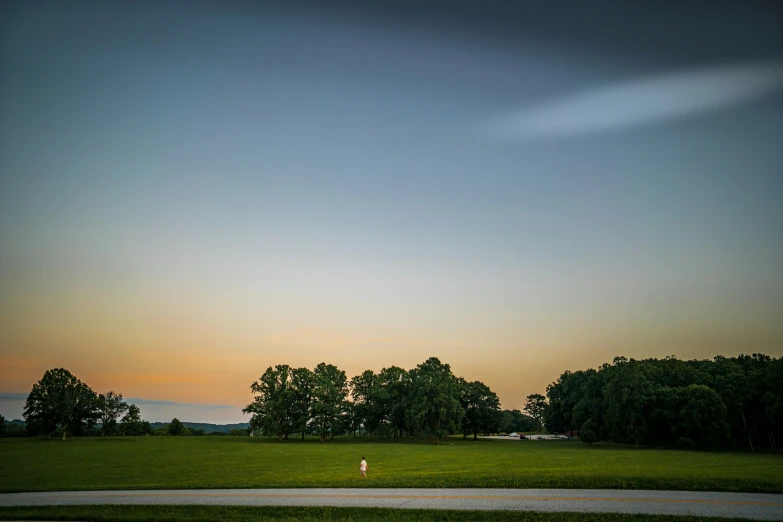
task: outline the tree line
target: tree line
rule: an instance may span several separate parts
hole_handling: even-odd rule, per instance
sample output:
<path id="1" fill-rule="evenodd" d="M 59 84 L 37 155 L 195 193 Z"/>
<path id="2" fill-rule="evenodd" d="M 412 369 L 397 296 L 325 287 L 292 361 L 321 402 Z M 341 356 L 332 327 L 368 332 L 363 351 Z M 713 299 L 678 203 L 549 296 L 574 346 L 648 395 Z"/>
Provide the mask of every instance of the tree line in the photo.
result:
<path id="1" fill-rule="evenodd" d="M 435 441 L 454 433 L 478 435 L 508 431 L 527 431 L 541 425 L 543 415 L 539 403 L 543 396 L 529 396 L 525 414 L 518 410 L 501 410 L 497 395 L 481 381 L 468 381 L 453 374 L 448 364 L 443 364 L 436 358 L 431 358 L 409 371 L 393 366 L 378 373 L 368 370 L 348 380 L 345 373 L 332 365 L 321 363 L 312 370 L 281 365 L 269 368 L 250 386 L 255 400 L 242 411 L 252 415 L 249 429 L 232 429 L 228 435 L 246 435 L 257 432 L 282 439 L 293 433 L 318 435 L 322 441 L 337 435 L 362 431 L 370 436 L 409 437 L 426 437 Z M 65 368 L 47 370 L 28 394 L 23 415 L 26 426 L 7 422 L 0 416 L 0 436 L 61 435 L 64 441 L 68 436 L 121 435 L 221 435 L 185 425 L 176 418 L 166 425 L 153 427 L 142 419 L 138 406 L 126 403 L 120 392 L 97 393 Z"/>
<path id="2" fill-rule="evenodd" d="M 754 451 L 759 445 L 776 450 L 783 434 L 783 359 L 757 354 L 728 358 L 719 355 L 712 360 L 680 360 L 672 356 L 661 359 L 629 360 L 620 356 L 596 369 L 562 373 L 558 380 L 547 387 L 546 426 L 553 431 L 579 430 L 583 442 L 611 441 L 623 443 L 688 447 L 744 446 Z"/>
<path id="3" fill-rule="evenodd" d="M 83 435 L 96 425 L 100 424 L 101 436 L 118 431 L 124 436 L 142 430 L 143 426 L 138 406 L 124 402 L 122 395 L 113 391 L 97 394 L 85 383 L 63 368 L 47 370 L 40 381 L 34 385 L 26 400 L 23 416 L 27 424 L 26 429 L 28 435 L 42 434 L 50 436 L 56 432 L 62 432 L 62 439 L 66 439 L 67 435 Z"/>
<path id="4" fill-rule="evenodd" d="M 423 438 L 436 442 L 452 434 L 472 435 L 474 439 L 480 434 L 496 433 L 507 427 L 509 431 L 530 429 L 536 421 L 518 410 L 502 411 L 497 395 L 481 381 L 468 381 L 453 374 L 449 366 L 433 356 L 409 371 L 393 365 L 376 373 L 370 369 L 348 380 L 345 372 L 330 364 L 320 363 L 313 370 L 280 365 L 269 367 L 251 387 L 255 400 L 242 410 L 251 415 L 250 428 L 282 440 L 293 434 L 299 434 L 303 440 L 306 434 L 317 434 L 322 442 L 337 435 L 364 431 L 371 438 L 375 435 L 386 436 L 397 439 L 403 436 Z M 541 410 L 538 417 L 544 418 Z"/>
<path id="5" fill-rule="evenodd" d="M 121 393 L 110 391 L 103 393 L 96 393 L 85 383 L 63 368 L 55 368 L 45 372 L 40 381 L 34 384 L 25 402 L 23 417 L 26 424 L 8 423 L 0 415 L 0 436 L 12 436 L 61 435 L 64 441 L 68 436 L 117 435 L 189 435 L 193 433 L 175 418 L 171 424 L 154 430 L 148 421 L 141 420 L 141 410 L 137 405 L 125 403 Z"/>

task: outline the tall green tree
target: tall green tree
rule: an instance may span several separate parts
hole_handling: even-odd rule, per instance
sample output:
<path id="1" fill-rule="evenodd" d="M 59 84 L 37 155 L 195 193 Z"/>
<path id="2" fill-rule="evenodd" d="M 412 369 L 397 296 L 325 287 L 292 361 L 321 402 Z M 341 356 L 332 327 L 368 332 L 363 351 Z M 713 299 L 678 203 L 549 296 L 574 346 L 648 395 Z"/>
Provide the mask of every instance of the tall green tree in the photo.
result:
<path id="1" fill-rule="evenodd" d="M 307 368 L 294 368 L 291 373 L 291 378 L 290 389 L 292 397 L 292 408 L 291 415 L 292 427 L 294 432 L 299 431 L 303 441 L 308 429 L 307 427 L 310 420 L 310 411 L 313 392 L 315 384 L 315 378 L 312 371 Z"/>
<path id="2" fill-rule="evenodd" d="M 679 410 L 679 428 L 683 437 L 691 440 L 698 445 L 706 448 L 719 445 L 728 435 L 729 430 L 726 415 L 727 410 L 719 395 L 713 390 L 705 385 L 692 384 L 684 388 L 680 388 L 682 391 L 682 405 Z"/>
<path id="3" fill-rule="evenodd" d="M 325 442 L 327 432 L 334 438 L 334 431 L 339 424 L 344 411 L 344 405 L 348 392 L 348 383 L 345 372 L 332 365 L 320 362 L 313 371 L 314 383 L 311 405 L 310 421 L 312 430 L 319 434 L 321 442 Z"/>
<path id="4" fill-rule="evenodd" d="M 5 436 L 6 426 L 5 428 L 6 420 L 1 414 L 0 416 L 0 436 Z"/>
<path id="5" fill-rule="evenodd" d="M 379 394 L 380 408 L 384 412 L 384 416 L 390 423 L 394 433 L 394 438 L 398 439 L 405 425 L 406 411 L 406 403 L 410 387 L 410 377 L 407 371 L 399 367 L 391 366 L 392 367 L 382 369 L 378 376 L 378 381 L 380 390 Z"/>
<path id="6" fill-rule="evenodd" d="M 433 357 L 411 370 L 410 407 L 410 413 L 416 425 L 423 429 L 430 439 L 438 443 L 441 436 L 446 436 L 461 425 L 462 417 L 464 413 L 460 404 L 460 388 L 458 380 L 452 373 L 449 365 L 443 363 L 437 358 Z"/>
<path id="7" fill-rule="evenodd" d="M 463 420 L 463 435 L 473 433 L 473 439 L 477 441 L 478 433 L 490 433 L 498 431 L 501 421 L 500 403 L 497 396 L 490 388 L 480 381 L 468 382 L 461 378 L 459 380 L 461 391 L 460 403 L 465 412 Z"/>
<path id="8" fill-rule="evenodd" d="M 611 376 L 606 386 L 604 394 L 604 400 L 606 407 L 606 426 L 611 440 L 618 442 L 634 443 L 637 447 L 644 440 L 647 433 L 647 419 L 644 411 L 651 405 L 652 386 L 644 374 L 643 365 L 633 359 L 629 361 L 624 358 L 616 358 L 611 371 Z"/>
<path id="9" fill-rule="evenodd" d="M 539 394 L 534 394 L 527 396 L 524 411 L 536 420 L 538 432 L 542 430 L 542 422 L 546 414 L 547 407 L 546 396 Z"/>
<path id="10" fill-rule="evenodd" d="M 515 432 L 522 432 L 533 431 L 536 427 L 536 421 L 528 415 L 524 414 L 519 409 L 515 409 L 511 410 L 502 410 L 500 424 L 498 428 L 500 432 L 510 433 Z"/>
<path id="11" fill-rule="evenodd" d="M 140 410 L 138 406 L 134 404 L 129 404 L 127 411 L 120 421 L 121 432 L 123 437 L 127 433 L 135 435 L 141 428 L 141 423 Z"/>
<path id="12" fill-rule="evenodd" d="M 28 425 L 28 433 L 44 433 L 50 436 L 59 426 L 62 430 L 64 441 L 68 433 L 78 432 L 86 423 L 89 427 L 97 420 L 98 414 L 96 406 L 97 396 L 92 389 L 64 368 L 59 368 L 46 371 L 41 380 L 34 385 L 26 400 L 23 416 Z"/>
<path id="13" fill-rule="evenodd" d="M 166 432 L 168 435 L 177 436 L 190 435 L 188 428 L 184 426 L 180 420 L 174 417 L 168 426 L 167 425 Z"/>
<path id="14" fill-rule="evenodd" d="M 118 418 L 124 414 L 128 409 L 128 404 L 122 401 L 122 394 L 118 394 L 113 391 L 110 391 L 105 394 L 99 394 L 97 401 L 98 419 L 102 423 L 101 432 L 103 438 L 107 432 L 111 433 L 116 426 Z"/>
<path id="15" fill-rule="evenodd" d="M 287 365 L 278 365 L 267 369 L 257 382 L 252 383 L 251 390 L 255 396 L 253 402 L 244 408 L 243 413 L 251 413 L 251 428 L 260 427 L 265 434 L 276 434 L 279 442 L 291 432 L 294 415 L 294 396 L 291 384 L 291 368 Z"/>
<path id="16" fill-rule="evenodd" d="M 378 376 L 371 370 L 366 370 L 361 374 L 352 378 L 350 382 L 351 395 L 353 400 L 352 414 L 360 419 L 364 429 L 368 432 L 369 438 L 373 438 L 373 433 L 384 419 L 384 413 L 382 409 L 381 398 L 381 391 Z"/>

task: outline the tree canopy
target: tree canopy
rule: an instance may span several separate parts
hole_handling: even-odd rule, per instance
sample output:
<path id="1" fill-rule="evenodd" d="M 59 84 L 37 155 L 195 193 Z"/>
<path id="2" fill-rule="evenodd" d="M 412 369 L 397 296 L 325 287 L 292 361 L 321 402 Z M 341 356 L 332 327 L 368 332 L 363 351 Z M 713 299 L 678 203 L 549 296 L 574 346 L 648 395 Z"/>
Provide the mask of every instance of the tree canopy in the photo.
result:
<path id="1" fill-rule="evenodd" d="M 118 418 L 128 410 L 128 405 L 122 399 L 122 394 L 118 394 L 113 391 L 110 391 L 105 394 L 99 394 L 97 400 L 97 405 L 98 417 L 101 423 L 101 435 L 104 437 L 107 432 L 111 433 L 116 427 Z"/>
<path id="2" fill-rule="evenodd" d="M 26 400 L 23 416 L 28 426 L 28 432 L 32 434 L 40 433 L 50 435 L 59 428 L 63 431 L 63 440 L 68 433 L 76 434 L 80 432 L 85 425 L 92 426 L 98 418 L 97 397 L 94 391 L 64 368 L 59 368 L 46 371 L 41 380 L 34 385 Z"/>
<path id="3" fill-rule="evenodd" d="M 783 430 L 783 359 L 776 359 L 760 353 L 729 358 L 719 356 L 711 360 L 680 360 L 672 356 L 661 359 L 636 360 L 619 357 L 597 369 L 563 373 L 558 380 L 547 387 L 548 404 L 545 415 L 547 426 L 554 431 L 580 430 L 584 441 L 587 430 L 595 441 L 610 441 L 634 444 L 650 444 L 708 448 L 726 444 L 736 446 L 744 444 L 753 451 L 760 444 L 776 450 Z"/>

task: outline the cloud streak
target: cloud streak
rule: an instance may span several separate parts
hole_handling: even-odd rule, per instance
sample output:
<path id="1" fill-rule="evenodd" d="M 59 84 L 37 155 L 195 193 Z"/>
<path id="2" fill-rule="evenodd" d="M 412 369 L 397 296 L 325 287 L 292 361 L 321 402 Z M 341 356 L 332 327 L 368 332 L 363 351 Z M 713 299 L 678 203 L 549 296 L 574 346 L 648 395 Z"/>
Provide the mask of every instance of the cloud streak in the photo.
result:
<path id="1" fill-rule="evenodd" d="M 511 111 L 494 119 L 485 127 L 485 131 L 494 138 L 510 140 L 547 139 L 612 131 L 641 126 L 725 108 L 783 89 L 783 63 L 775 62 L 707 68 L 641 78 L 574 93 Z"/>
<path id="2" fill-rule="evenodd" d="M 126 402 L 138 405 L 161 406 L 189 407 L 207 409 L 237 409 L 238 407 L 234 405 L 218 404 L 189 403 L 161 400 L 152 400 L 140 398 L 125 398 Z M 0 401 L 22 401 L 27 399 L 28 393 L 0 392 Z"/>
<path id="3" fill-rule="evenodd" d="M 238 407 L 233 405 L 219 405 L 195 403 L 185 403 L 161 400 L 150 400 L 139 398 L 127 398 L 126 402 L 138 405 L 163 406 L 188 407 L 207 409 L 238 409 Z"/>
<path id="4" fill-rule="evenodd" d="M 28 394 L 24 393 L 14 393 L 4 392 L 0 394 L 0 401 L 18 401 L 27 399 Z"/>

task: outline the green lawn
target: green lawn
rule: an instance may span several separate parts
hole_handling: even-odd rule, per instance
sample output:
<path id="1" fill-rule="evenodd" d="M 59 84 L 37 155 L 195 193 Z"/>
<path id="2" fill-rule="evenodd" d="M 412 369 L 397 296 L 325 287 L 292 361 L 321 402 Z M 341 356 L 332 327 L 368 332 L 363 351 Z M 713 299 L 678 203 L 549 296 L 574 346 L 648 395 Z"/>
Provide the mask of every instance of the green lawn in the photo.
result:
<path id="1" fill-rule="evenodd" d="M 549 513 L 502 511 L 474 511 L 323 507 L 175 506 L 55 506 L 51 507 L 28 507 L 0 508 L 0 520 L 46 520 L 113 521 L 166 521 L 211 522 L 218 520 L 230 522 L 273 521 L 277 522 L 288 521 L 312 522 L 321 521 L 370 522 L 516 522 L 741 522 L 745 519 L 715 518 L 684 516 L 605 514 Z"/>
<path id="2" fill-rule="evenodd" d="M 621 446 L 590 446 L 574 441 L 464 441 L 457 439 L 437 446 L 419 442 L 374 441 L 346 438 L 322 444 L 314 440 L 277 442 L 269 439 L 237 437 L 133 437 L 125 438 L 55 440 L 37 439 L 0 439 L 0 492 L 63 490 L 179 488 L 324 487 L 420 487 L 609 488 L 738 491 L 783 493 L 783 454 L 761 454 L 638 449 Z M 369 480 L 359 482 L 357 469 L 361 456 L 367 457 Z"/>

